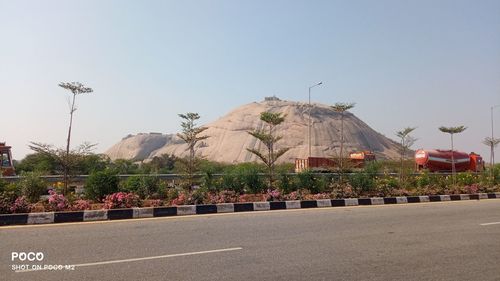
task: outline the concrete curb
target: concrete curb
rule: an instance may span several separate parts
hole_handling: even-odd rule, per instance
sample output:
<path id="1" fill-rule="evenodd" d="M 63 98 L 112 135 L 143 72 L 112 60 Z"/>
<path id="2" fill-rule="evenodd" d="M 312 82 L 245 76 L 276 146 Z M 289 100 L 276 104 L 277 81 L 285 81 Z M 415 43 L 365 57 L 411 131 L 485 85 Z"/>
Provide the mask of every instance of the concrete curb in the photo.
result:
<path id="1" fill-rule="evenodd" d="M 159 217 L 205 214 L 260 211 L 293 209 L 339 207 L 350 206 L 369 205 L 409 204 L 413 203 L 436 202 L 470 200 L 500 199 L 500 192 L 495 193 L 491 193 L 448 195 L 414 196 L 402 197 L 366 198 L 327 199 L 260 202 L 234 203 L 211 204 L 205 205 L 190 205 L 166 207 L 133 208 L 125 209 L 91 210 L 68 212 L 54 212 L 19 214 L 0 214 L 0 226 L 13 225 L 47 224 L 52 223 L 77 222 L 95 221 Z"/>

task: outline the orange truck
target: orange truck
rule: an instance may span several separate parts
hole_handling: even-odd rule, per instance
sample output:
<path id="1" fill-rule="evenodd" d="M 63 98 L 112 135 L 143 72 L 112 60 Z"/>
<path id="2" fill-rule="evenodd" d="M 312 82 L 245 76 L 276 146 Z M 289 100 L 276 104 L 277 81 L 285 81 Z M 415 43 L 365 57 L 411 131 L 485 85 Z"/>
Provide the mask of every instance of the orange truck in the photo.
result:
<path id="1" fill-rule="evenodd" d="M 297 158 L 295 160 L 295 172 L 298 173 L 306 170 L 310 170 L 316 172 L 328 172 L 333 171 L 334 168 L 339 166 L 338 159 L 319 157 L 309 157 L 305 159 Z M 346 166 L 354 168 L 363 168 L 367 162 L 376 160 L 375 154 L 370 151 L 362 151 L 358 152 L 354 152 L 350 153 L 349 158 L 345 159 Z"/>
<path id="2" fill-rule="evenodd" d="M 11 147 L 5 145 L 5 142 L 0 142 L 0 173 L 4 176 L 14 176 L 15 174 L 14 166 L 13 165 L 11 151 Z"/>

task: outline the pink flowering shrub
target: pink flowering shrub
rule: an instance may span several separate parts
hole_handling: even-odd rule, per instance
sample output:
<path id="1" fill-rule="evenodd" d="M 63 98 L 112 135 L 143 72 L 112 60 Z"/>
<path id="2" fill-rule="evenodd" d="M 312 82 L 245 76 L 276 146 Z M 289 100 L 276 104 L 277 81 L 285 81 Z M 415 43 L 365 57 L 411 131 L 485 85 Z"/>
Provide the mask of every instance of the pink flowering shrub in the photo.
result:
<path id="1" fill-rule="evenodd" d="M 71 206 L 71 210 L 76 211 L 86 210 L 90 210 L 91 208 L 91 201 L 82 199 L 77 199 Z"/>
<path id="2" fill-rule="evenodd" d="M 218 193 L 212 193 L 208 194 L 207 203 L 211 204 L 226 203 L 233 203 L 238 202 L 238 194 L 234 191 L 223 190 Z"/>
<path id="3" fill-rule="evenodd" d="M 255 202 L 266 201 L 266 195 L 264 194 L 243 194 L 239 196 L 238 201 L 239 202 Z"/>
<path id="4" fill-rule="evenodd" d="M 148 200 L 147 203 L 148 207 L 158 207 L 163 205 L 163 204 L 162 200 L 158 199 L 150 199 L 152 200 Z"/>
<path id="5" fill-rule="evenodd" d="M 472 185 L 468 185 L 464 187 L 464 189 L 465 193 L 470 194 L 474 194 L 478 193 L 479 189 L 479 185 L 477 184 L 470 184 Z"/>
<path id="6" fill-rule="evenodd" d="M 268 189 L 266 195 L 265 193 L 266 201 L 280 201 L 282 199 L 281 192 L 277 189 L 272 189 L 274 190 Z"/>
<path id="7" fill-rule="evenodd" d="M 326 199 L 330 199 L 330 194 L 328 193 L 316 193 L 318 194 L 313 194 L 311 199 L 313 200 Z"/>
<path id="8" fill-rule="evenodd" d="M 188 204 L 190 195 L 185 192 L 180 192 L 176 198 L 175 198 L 171 201 L 171 205 L 175 206 L 184 205 Z"/>
<path id="9" fill-rule="evenodd" d="M 106 209 L 116 209 L 123 208 L 140 207 L 141 203 L 140 199 L 138 195 L 133 193 L 118 192 L 106 196 L 104 200 L 104 204 L 103 208 Z"/>
<path id="10" fill-rule="evenodd" d="M 10 211 L 13 213 L 29 213 L 31 210 L 31 205 L 28 201 L 25 196 L 17 197 L 15 201 L 10 208 Z"/>
<path id="11" fill-rule="evenodd" d="M 309 196 L 310 196 L 310 192 L 306 189 L 300 189 L 296 191 L 295 191 L 283 196 L 283 199 L 286 200 L 302 200 Z"/>
<path id="12" fill-rule="evenodd" d="M 284 196 L 284 199 L 287 200 L 298 200 L 300 199 L 299 194 L 297 191 L 294 191 Z"/>
<path id="13" fill-rule="evenodd" d="M 49 190 L 49 193 L 48 204 L 45 205 L 47 211 L 62 211 L 69 208 L 69 203 L 67 199 L 65 198 L 63 194 L 58 194 L 53 190 Z"/>

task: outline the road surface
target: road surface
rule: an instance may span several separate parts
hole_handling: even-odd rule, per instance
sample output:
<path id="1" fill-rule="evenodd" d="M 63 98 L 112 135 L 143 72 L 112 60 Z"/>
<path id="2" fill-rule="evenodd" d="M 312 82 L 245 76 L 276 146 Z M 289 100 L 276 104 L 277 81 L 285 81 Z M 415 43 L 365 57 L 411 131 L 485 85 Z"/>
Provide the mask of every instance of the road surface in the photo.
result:
<path id="1" fill-rule="evenodd" d="M 106 222 L 5 227 L 0 227 L 0 280 L 266 280 L 500 280 L 500 200 L 492 200 L 433 203 L 290 210 L 278 211 L 205 215 Z M 44 256 L 41 262 L 11 261 L 12 252 L 41 252 Z M 29 270 L 34 265 L 70 265 L 67 270 L 23 271 L 22 265 L 27 265 Z M 13 271 L 12 265 L 16 265 L 19 272 Z"/>

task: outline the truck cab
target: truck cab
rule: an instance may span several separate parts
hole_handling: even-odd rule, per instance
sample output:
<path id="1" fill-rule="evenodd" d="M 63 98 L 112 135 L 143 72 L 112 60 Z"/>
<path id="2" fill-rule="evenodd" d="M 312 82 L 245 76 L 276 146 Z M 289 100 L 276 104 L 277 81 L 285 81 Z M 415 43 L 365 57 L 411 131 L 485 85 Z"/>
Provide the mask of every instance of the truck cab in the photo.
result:
<path id="1" fill-rule="evenodd" d="M 0 174 L 3 176 L 14 176 L 15 172 L 12 160 L 11 147 L 5 145 L 5 142 L 0 142 Z"/>

